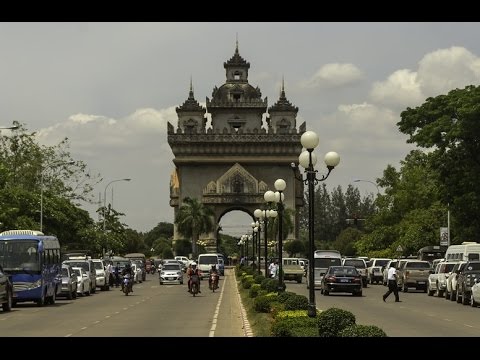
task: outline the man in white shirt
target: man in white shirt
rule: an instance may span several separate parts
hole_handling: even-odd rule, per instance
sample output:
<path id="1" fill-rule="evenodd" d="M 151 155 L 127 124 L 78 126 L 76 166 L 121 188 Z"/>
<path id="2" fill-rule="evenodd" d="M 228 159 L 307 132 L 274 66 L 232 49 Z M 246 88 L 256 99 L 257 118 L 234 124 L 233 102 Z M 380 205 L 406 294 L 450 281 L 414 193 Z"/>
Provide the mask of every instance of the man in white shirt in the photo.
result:
<path id="1" fill-rule="evenodd" d="M 382 297 L 384 302 L 385 302 L 387 297 L 393 292 L 395 296 L 395 302 L 400 302 L 398 293 L 397 276 L 396 268 L 395 268 L 393 263 L 391 263 L 389 268 L 387 277 L 389 290 Z"/>

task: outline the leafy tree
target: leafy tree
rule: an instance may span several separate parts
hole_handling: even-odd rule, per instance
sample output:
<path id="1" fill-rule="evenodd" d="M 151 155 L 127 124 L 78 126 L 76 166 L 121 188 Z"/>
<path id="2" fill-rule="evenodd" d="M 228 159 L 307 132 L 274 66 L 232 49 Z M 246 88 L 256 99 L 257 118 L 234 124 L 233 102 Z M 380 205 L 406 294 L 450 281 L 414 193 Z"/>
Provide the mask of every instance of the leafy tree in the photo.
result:
<path id="1" fill-rule="evenodd" d="M 162 254 L 163 259 L 173 259 L 174 257 L 172 250 L 169 248 L 165 248 Z"/>
<path id="2" fill-rule="evenodd" d="M 431 149 L 431 164 L 438 176 L 438 192 L 443 204 L 449 204 L 452 215 L 452 226 L 455 231 L 455 238 L 453 242 L 458 242 L 480 238 L 480 192 L 478 188 L 478 180 L 480 176 L 480 127 L 478 123 L 480 116 L 480 86 L 469 85 L 463 89 L 454 89 L 447 94 L 429 98 L 420 106 L 413 109 L 409 107 L 401 113 L 401 120 L 397 125 L 402 133 L 409 135 L 408 143 L 416 143 L 420 147 Z"/>
<path id="3" fill-rule="evenodd" d="M 204 205 L 196 199 L 188 197 L 183 199 L 183 203 L 179 208 L 175 221 L 179 233 L 188 239 L 192 238 L 192 251 L 195 258 L 197 254 L 197 242 L 199 238 L 199 235 L 213 231 L 213 219 L 214 213 L 212 209 Z"/>
<path id="4" fill-rule="evenodd" d="M 179 255 L 180 256 L 186 256 L 188 257 L 191 251 L 191 243 L 187 240 L 177 240 L 175 243 L 175 254 Z"/>
<path id="5" fill-rule="evenodd" d="M 159 222 L 153 229 L 149 231 L 145 234 L 145 238 L 144 240 L 146 245 L 152 247 L 154 242 L 159 239 L 162 238 L 168 239 L 173 238 L 174 228 L 174 227 L 173 223 L 163 222 Z"/>
<path id="6" fill-rule="evenodd" d="M 337 237 L 334 243 L 333 242 L 333 247 L 337 250 L 343 255 L 348 256 L 352 256 L 356 255 L 356 250 L 354 245 L 356 241 L 357 241 L 361 238 L 362 232 L 355 228 L 352 227 L 348 227 L 342 231 Z"/>
<path id="7" fill-rule="evenodd" d="M 304 242 L 300 240 L 293 240 L 285 243 L 284 248 L 285 251 L 288 252 L 290 257 L 293 257 L 295 253 L 296 254 L 303 253 L 305 250 Z"/>

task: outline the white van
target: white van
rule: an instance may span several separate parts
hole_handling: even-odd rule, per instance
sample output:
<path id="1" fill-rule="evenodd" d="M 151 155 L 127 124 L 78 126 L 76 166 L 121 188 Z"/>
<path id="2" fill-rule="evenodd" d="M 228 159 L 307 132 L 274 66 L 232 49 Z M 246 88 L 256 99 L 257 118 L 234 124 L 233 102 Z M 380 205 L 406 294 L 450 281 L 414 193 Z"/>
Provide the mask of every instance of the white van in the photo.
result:
<path id="1" fill-rule="evenodd" d="M 201 279 L 208 277 L 209 272 L 212 267 L 212 264 L 217 265 L 218 263 L 218 255 L 215 253 L 206 253 L 198 255 L 197 263 L 197 267 L 201 272 Z"/>
<path id="2" fill-rule="evenodd" d="M 453 245 L 449 246 L 446 252 L 445 257 L 446 261 L 463 261 L 480 260 L 480 244 L 475 242 L 464 242 L 459 245 Z"/>
<path id="3" fill-rule="evenodd" d="M 341 266 L 341 255 L 339 251 L 335 250 L 318 250 L 314 252 L 314 288 L 321 287 L 321 281 L 327 270 L 331 266 Z M 310 280 L 308 270 L 307 271 L 307 290 L 310 286 Z"/>

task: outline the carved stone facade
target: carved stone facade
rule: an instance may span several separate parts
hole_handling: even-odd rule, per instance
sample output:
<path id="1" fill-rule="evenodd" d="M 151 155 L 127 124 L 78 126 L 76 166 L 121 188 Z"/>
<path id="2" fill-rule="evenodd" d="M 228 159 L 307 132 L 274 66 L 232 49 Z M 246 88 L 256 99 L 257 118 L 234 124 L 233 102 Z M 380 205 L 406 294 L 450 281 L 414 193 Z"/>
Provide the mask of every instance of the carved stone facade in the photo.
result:
<path id="1" fill-rule="evenodd" d="M 168 122 L 168 142 L 173 152 L 175 169 L 172 174 L 170 184 L 170 204 L 174 209 L 175 216 L 185 197 L 197 198 L 203 203 L 212 207 L 215 213 L 214 224 L 217 229 L 223 215 L 231 211 L 240 210 L 250 215 L 254 221 L 253 213 L 255 209 L 264 207 L 264 193 L 268 190 L 274 190 L 275 179 L 282 178 L 288 183 L 284 192 L 286 208 L 297 209 L 303 205 L 303 183 L 295 179 L 290 164 L 297 161 L 302 149 L 300 138 L 306 127 L 304 122 L 297 130 L 296 121 L 297 109 L 286 99 L 283 81 L 279 100 L 267 110 L 268 105 L 267 98 L 262 99 L 260 89 L 248 84 L 248 70 L 251 65 L 240 56 L 237 43 L 234 56 L 223 65 L 226 71 L 226 83 L 213 89 L 212 99 L 206 98 L 207 108 L 202 107 L 194 98 L 193 87 L 191 83 L 188 99 L 177 109 L 178 125 L 176 129 Z M 215 248 L 217 231 L 200 237 Z M 295 231 L 288 238 L 298 238 L 298 223 L 296 215 L 294 221 Z M 181 239 L 175 224 L 174 241 Z M 207 114 L 211 115 L 211 126 L 207 128 Z"/>

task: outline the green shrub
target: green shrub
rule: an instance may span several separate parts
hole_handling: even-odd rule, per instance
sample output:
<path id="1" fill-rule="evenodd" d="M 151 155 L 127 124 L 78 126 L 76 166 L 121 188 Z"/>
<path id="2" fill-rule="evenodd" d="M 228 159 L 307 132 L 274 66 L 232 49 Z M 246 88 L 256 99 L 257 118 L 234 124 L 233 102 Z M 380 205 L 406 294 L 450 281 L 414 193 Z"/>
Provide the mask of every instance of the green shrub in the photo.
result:
<path id="1" fill-rule="evenodd" d="M 266 277 L 262 275 L 258 275 L 254 277 L 256 285 L 257 284 L 261 284 L 265 278 Z"/>
<path id="2" fill-rule="evenodd" d="M 260 289 L 257 294 L 257 296 L 263 296 L 269 293 L 265 290 L 264 289 Z"/>
<path id="3" fill-rule="evenodd" d="M 285 310 L 308 310 L 309 305 L 309 301 L 307 297 L 303 295 L 297 295 L 296 293 L 296 295 L 288 297 L 285 302 Z"/>
<path id="4" fill-rule="evenodd" d="M 269 292 L 277 292 L 278 288 L 278 281 L 279 280 L 266 278 L 266 279 L 263 280 L 261 284 L 261 288 L 266 290 Z"/>
<path id="5" fill-rule="evenodd" d="M 342 309 L 336 308 L 329 308 L 328 310 L 322 311 L 318 317 L 318 329 L 320 337 L 334 337 L 338 336 L 339 332 L 347 327 L 355 324 L 355 315 L 348 311 Z"/>
<path id="6" fill-rule="evenodd" d="M 297 294 L 293 292 L 286 291 L 278 294 L 278 300 L 283 303 L 289 298 L 293 296 L 296 296 Z"/>
<path id="7" fill-rule="evenodd" d="M 243 286 L 246 282 L 253 282 L 254 280 L 253 281 L 253 276 L 251 275 L 245 275 L 244 277 L 243 275 L 241 281 L 242 283 Z"/>
<path id="8" fill-rule="evenodd" d="M 280 337 L 307 336 L 318 336 L 317 318 L 312 318 L 308 317 L 295 317 L 279 319 L 276 319 L 272 325 L 271 332 L 273 336 Z"/>
<path id="9" fill-rule="evenodd" d="M 244 289 L 250 289 L 253 284 L 254 284 L 254 280 L 252 278 L 248 278 L 248 279 L 245 280 L 247 281 L 243 281 L 242 284 Z"/>
<path id="10" fill-rule="evenodd" d="M 250 298 L 254 298 L 257 297 L 260 290 L 260 284 L 252 284 L 250 288 L 249 295 Z"/>
<path id="11" fill-rule="evenodd" d="M 273 302 L 270 303 L 270 312 L 273 318 L 275 318 L 279 312 L 281 312 L 285 311 L 285 306 L 284 304 L 279 302 L 277 296 L 277 300 Z"/>
<path id="12" fill-rule="evenodd" d="M 386 333 L 380 328 L 374 325 L 359 325 L 356 324 L 349 326 L 339 332 L 339 336 L 344 337 L 387 337 Z"/>
<path id="13" fill-rule="evenodd" d="M 276 301 L 277 299 L 277 295 L 275 294 L 268 294 L 261 296 L 257 296 L 254 300 L 254 307 L 257 312 L 269 313 L 271 309 L 270 305 L 271 303 Z"/>

